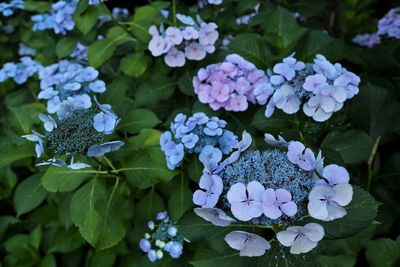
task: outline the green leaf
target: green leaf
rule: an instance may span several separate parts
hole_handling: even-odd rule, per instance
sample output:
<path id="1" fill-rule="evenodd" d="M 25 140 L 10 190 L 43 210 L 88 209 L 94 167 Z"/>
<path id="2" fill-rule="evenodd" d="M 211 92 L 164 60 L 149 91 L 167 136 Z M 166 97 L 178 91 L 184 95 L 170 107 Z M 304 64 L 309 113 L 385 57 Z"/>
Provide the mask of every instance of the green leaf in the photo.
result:
<path id="1" fill-rule="evenodd" d="M 10 106 L 8 107 L 12 116 L 13 121 L 11 122 L 21 129 L 23 133 L 29 133 L 32 128 L 34 124 L 34 123 L 38 121 L 38 114 L 45 111 L 45 107 L 43 104 L 35 103 L 30 103 L 32 104 L 27 104 L 16 106 Z"/>
<path id="2" fill-rule="evenodd" d="M 142 231 L 147 230 L 146 223 L 148 220 L 153 220 L 158 212 L 161 212 L 165 210 L 164 200 L 156 193 L 153 186 L 146 195 L 141 198 L 139 202 L 135 206 L 135 211 L 134 215 L 135 225 L 137 227 Z"/>
<path id="3" fill-rule="evenodd" d="M 374 141 L 380 136 L 380 143 L 386 143 L 393 139 L 396 133 L 399 133 L 400 129 L 400 106 L 398 102 L 394 101 L 392 96 L 389 95 L 386 89 L 370 84 L 360 88 L 360 92 L 357 96 L 351 107 L 351 116 L 354 124 L 370 134 Z"/>
<path id="4" fill-rule="evenodd" d="M 74 227 L 73 229 L 66 230 L 62 229 L 58 229 L 57 231 L 52 238 L 51 243 L 51 244 L 48 249 L 47 253 L 65 253 L 73 251 L 79 248 L 80 247 L 84 244 L 84 240 L 82 238 L 80 234 L 77 230 L 78 229 Z"/>
<path id="5" fill-rule="evenodd" d="M 379 205 L 371 195 L 367 192 L 357 186 L 353 186 L 353 197 L 352 202 L 346 207 L 347 214 L 343 218 L 328 222 L 317 221 L 325 228 L 325 239 L 333 239 L 344 238 L 352 236 L 358 233 L 369 226 L 376 217 Z"/>
<path id="6" fill-rule="evenodd" d="M 177 221 L 193 206 L 192 201 L 192 197 L 193 193 L 189 188 L 186 181 L 182 175 L 180 183 L 178 188 L 177 188 L 172 192 L 168 201 L 168 207 L 169 213 L 172 219 L 172 220 Z"/>
<path id="7" fill-rule="evenodd" d="M 98 10 L 95 6 L 90 6 L 83 12 L 75 12 L 73 16 L 73 19 L 76 24 L 76 26 L 84 35 L 86 34 L 93 28 L 97 21 L 99 14 Z"/>
<path id="8" fill-rule="evenodd" d="M 148 79 L 139 84 L 138 89 L 135 96 L 135 103 L 139 106 L 152 106 L 156 105 L 160 101 L 168 99 L 174 93 L 175 87 L 177 83 L 172 79 L 159 75 L 155 74 Z"/>
<path id="9" fill-rule="evenodd" d="M 39 265 L 39 267 L 57 267 L 57 265 L 55 257 L 53 254 L 48 254 L 44 256 L 41 261 Z"/>
<path id="10" fill-rule="evenodd" d="M 55 49 L 56 51 L 57 56 L 62 58 L 65 57 L 69 56 L 71 53 L 75 48 L 77 44 L 78 40 L 77 38 L 68 36 L 63 38 L 58 41 Z"/>
<path id="11" fill-rule="evenodd" d="M 261 68 L 265 68 L 270 67 L 274 59 L 269 46 L 267 43 L 265 38 L 260 35 L 252 33 L 243 33 L 245 34 L 240 34 L 236 36 L 231 42 L 228 47 L 231 51 L 236 53 L 242 56 L 247 60 L 248 60 L 256 65 Z"/>
<path id="12" fill-rule="evenodd" d="M 0 168 L 2 168 L 9 165 L 14 162 L 18 160 L 35 156 L 35 154 L 34 149 L 32 144 L 17 145 L 9 144 L 0 144 L 0 151 L 3 151 L 0 155 Z"/>
<path id="13" fill-rule="evenodd" d="M 279 6 L 268 5 L 265 12 L 261 12 L 255 20 L 254 23 L 257 24 L 261 21 L 265 33 L 265 37 L 269 42 L 269 43 L 278 48 L 282 51 L 289 50 L 290 46 L 293 46 L 297 40 L 299 40 L 307 31 L 305 28 L 299 27 L 296 20 L 293 16 L 291 12 L 286 9 Z"/>
<path id="14" fill-rule="evenodd" d="M 374 267 L 386 267 L 399 266 L 400 262 L 400 240 L 393 240 L 386 238 L 382 238 L 375 240 L 370 241 L 366 244 L 366 248 L 365 255 L 369 266 Z"/>
<path id="15" fill-rule="evenodd" d="M 188 164 L 187 171 L 190 179 L 197 183 L 199 182 L 201 175 L 202 177 L 204 167 L 197 157 L 194 157 Z"/>
<path id="16" fill-rule="evenodd" d="M 123 168 L 119 171 L 122 171 L 126 176 L 128 181 L 132 186 L 137 187 L 141 189 L 151 187 L 157 183 L 161 182 L 165 183 L 171 180 L 177 173 L 176 171 L 170 171 L 167 167 L 164 153 L 160 150 L 159 146 L 150 148 L 138 151 L 136 154 L 129 157 L 123 162 Z"/>
<path id="17" fill-rule="evenodd" d="M 94 178 L 78 190 L 73 196 L 71 203 L 71 216 L 73 221 L 78 228 L 83 238 L 89 242 L 93 246 L 97 249 L 103 249 L 111 247 L 115 245 L 123 239 L 126 233 L 126 229 L 124 221 L 126 211 L 124 208 L 125 204 L 119 194 L 117 193 L 118 183 L 116 183 L 111 193 L 108 193 L 106 188 L 103 183 L 98 178 Z"/>
<path id="18" fill-rule="evenodd" d="M 330 60 L 338 60 L 344 58 L 344 44 L 343 40 L 336 39 L 331 37 L 328 33 L 321 31 L 315 31 L 311 31 L 301 39 L 296 47 L 296 57 L 302 60 L 308 61 L 312 61 L 315 57 L 316 54 L 322 54 Z"/>
<path id="19" fill-rule="evenodd" d="M 264 114 L 265 110 L 265 106 L 264 108 L 260 108 L 254 115 L 251 125 L 255 127 L 260 131 L 264 133 L 270 133 L 275 135 L 281 133 L 282 129 L 286 129 L 290 128 L 290 123 L 295 124 L 297 123 L 292 116 L 288 115 L 281 111 L 277 110 L 274 113 L 270 118 L 266 118 Z"/>
<path id="20" fill-rule="evenodd" d="M 124 116 L 122 121 L 119 127 L 119 129 L 125 131 L 129 133 L 137 133 L 146 128 L 152 128 L 159 124 L 161 122 L 153 111 L 145 109 L 133 109 L 125 115 Z"/>
<path id="21" fill-rule="evenodd" d="M 96 171 L 88 169 L 73 170 L 65 167 L 49 167 L 42 177 L 41 182 L 43 186 L 47 191 L 52 192 L 64 192 L 71 191 L 77 188 L 84 180 L 86 178 L 96 173 Z"/>
<path id="22" fill-rule="evenodd" d="M 148 61 L 146 57 L 145 57 L 143 53 L 137 53 L 132 56 L 128 56 L 121 59 L 120 66 L 121 69 L 126 75 L 137 78 L 143 75 L 147 69 L 148 65 Z"/>
<path id="23" fill-rule="evenodd" d="M 160 10 L 152 6 L 142 6 L 144 7 L 140 7 L 135 10 L 133 19 L 130 23 L 132 30 L 131 30 L 135 36 L 136 37 L 141 41 L 145 43 L 147 43 L 150 39 L 150 35 L 148 32 L 148 28 L 153 24 L 155 17 L 159 14 Z"/>
<path id="24" fill-rule="evenodd" d="M 32 210 L 39 206 L 44 200 L 46 198 L 47 192 L 42 186 L 41 183 L 40 174 L 36 174 L 22 181 L 17 187 L 14 196 L 14 205 L 17 212 L 17 217 Z"/>
<path id="25" fill-rule="evenodd" d="M 29 0 L 25 0 L 24 3 L 24 9 L 28 11 L 35 11 L 38 13 L 43 13 L 51 9 L 51 3 L 50 3 L 46 1 L 40 1 L 34 0 L 36 1 Z"/>
<path id="26" fill-rule="evenodd" d="M 373 145 L 373 141 L 365 132 L 356 130 L 351 130 L 342 133 L 340 132 L 332 132 L 326 136 L 321 146 L 332 149 L 340 154 L 344 162 L 348 164 L 354 164 L 363 162 L 367 161 L 372 150 Z"/>
<path id="27" fill-rule="evenodd" d="M 131 40 L 128 34 L 119 27 L 115 27 L 110 29 L 107 34 L 106 38 L 97 41 L 92 44 L 88 49 L 87 53 L 89 62 L 93 67 L 97 68 L 101 66 L 105 62 L 112 57 L 117 46 L 121 44 Z"/>

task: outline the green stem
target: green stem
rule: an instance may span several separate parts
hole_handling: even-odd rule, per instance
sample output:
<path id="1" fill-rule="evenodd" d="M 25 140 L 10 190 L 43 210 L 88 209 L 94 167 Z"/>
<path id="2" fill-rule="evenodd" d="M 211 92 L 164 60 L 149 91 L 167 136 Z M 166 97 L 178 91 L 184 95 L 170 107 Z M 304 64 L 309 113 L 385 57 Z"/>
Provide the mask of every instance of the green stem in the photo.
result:
<path id="1" fill-rule="evenodd" d="M 172 10 L 173 22 L 176 27 L 177 22 L 176 24 L 176 0 L 172 0 Z"/>
<path id="2" fill-rule="evenodd" d="M 117 170 L 111 161 L 105 156 L 103 156 L 106 162 L 110 167 L 113 171 L 117 171 Z"/>
<path id="3" fill-rule="evenodd" d="M 376 139 L 372 149 L 367 163 L 368 163 L 368 176 L 367 187 L 367 191 L 370 191 L 370 187 L 372 182 L 372 175 L 373 177 L 372 170 L 372 165 L 374 161 L 375 157 L 375 156 L 377 152 L 381 137 L 379 135 Z"/>

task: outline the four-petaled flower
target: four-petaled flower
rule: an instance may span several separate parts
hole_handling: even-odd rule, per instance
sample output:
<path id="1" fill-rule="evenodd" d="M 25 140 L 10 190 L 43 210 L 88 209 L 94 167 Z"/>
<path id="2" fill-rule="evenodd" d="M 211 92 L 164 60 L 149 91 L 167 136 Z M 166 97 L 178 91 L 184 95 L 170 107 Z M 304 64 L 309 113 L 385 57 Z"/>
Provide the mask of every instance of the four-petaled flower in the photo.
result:
<path id="1" fill-rule="evenodd" d="M 205 191 L 198 189 L 193 195 L 193 203 L 201 206 L 204 208 L 212 208 L 216 205 L 223 190 L 223 185 L 221 177 L 217 175 L 206 174 L 201 175 L 203 176 L 200 179 L 199 184 L 200 188 L 205 190 Z"/>
<path id="2" fill-rule="evenodd" d="M 283 213 L 290 217 L 295 215 L 297 212 L 297 206 L 292 200 L 292 196 L 290 192 L 285 189 L 279 189 L 275 190 L 271 188 L 269 188 L 264 191 L 263 196 L 263 212 L 265 216 L 271 219 L 276 219 L 280 217 Z"/>
<path id="3" fill-rule="evenodd" d="M 306 253 L 310 251 L 317 246 L 318 242 L 323 238 L 324 234 L 324 230 L 322 226 L 316 223 L 309 223 L 304 226 L 294 226 L 288 227 L 285 231 L 277 232 L 277 239 L 283 246 L 290 247 L 290 252 L 293 254 L 297 254 Z"/>

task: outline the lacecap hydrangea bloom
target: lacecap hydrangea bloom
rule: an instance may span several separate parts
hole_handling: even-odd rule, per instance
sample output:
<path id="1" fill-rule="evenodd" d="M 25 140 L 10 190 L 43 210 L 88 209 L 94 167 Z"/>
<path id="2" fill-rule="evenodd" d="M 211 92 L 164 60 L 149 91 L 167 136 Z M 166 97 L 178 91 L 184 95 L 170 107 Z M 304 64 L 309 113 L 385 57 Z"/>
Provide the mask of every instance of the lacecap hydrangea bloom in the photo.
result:
<path id="1" fill-rule="evenodd" d="M 288 57 L 284 58 L 282 62 L 278 63 L 270 70 L 268 70 L 269 81 L 258 85 L 254 90 L 254 94 L 259 105 L 266 105 L 265 116 L 268 118 L 272 116 L 273 112 L 277 108 L 288 114 L 293 114 L 297 112 L 302 108 L 304 113 L 316 121 L 321 122 L 328 120 L 334 112 L 338 111 L 342 108 L 345 101 L 354 97 L 359 91 L 360 78 L 355 74 L 347 70 L 338 63 L 333 64 L 322 55 L 319 54 L 315 56 L 314 63 L 305 63 L 294 58 L 294 53 Z"/>
<path id="2" fill-rule="evenodd" d="M 155 221 L 148 221 L 147 226 L 150 232 L 145 234 L 143 238 L 139 241 L 139 246 L 142 251 L 147 254 L 149 261 L 154 262 L 163 258 L 165 252 L 169 254 L 172 258 L 177 259 L 182 255 L 183 251 L 183 246 L 184 242 L 191 242 L 182 236 L 174 225 L 175 223 L 170 220 L 167 210 L 162 212 L 159 212 L 156 216 Z"/>
<path id="3" fill-rule="evenodd" d="M 221 155 L 230 153 L 235 145 L 237 144 L 237 136 L 230 131 L 225 129 L 227 122 L 216 117 L 209 117 L 205 114 L 201 112 L 198 112 L 189 117 L 181 113 L 176 116 L 173 123 L 171 123 L 171 131 L 164 132 L 161 136 L 160 141 L 161 149 L 165 154 L 168 168 L 172 170 L 181 165 L 185 154 L 185 152 L 190 154 L 194 153 L 198 154 L 207 151 L 212 150 Z"/>
<path id="4" fill-rule="evenodd" d="M 347 213 L 345 207 L 351 202 L 353 193 L 352 187 L 349 183 L 349 175 L 346 169 L 340 166 L 333 164 L 324 167 L 321 151 L 316 157 L 311 149 L 307 148 L 301 142 L 293 141 L 288 142 L 280 136 L 277 140 L 270 134 L 265 134 L 265 141 L 272 147 L 264 150 L 249 150 L 253 138 L 245 131 L 241 140 L 235 147 L 235 151 L 222 161 L 222 155 L 213 151 L 201 152 L 200 158 L 204 166 L 203 174 L 199 180 L 199 189 L 193 193 L 193 203 L 200 206 L 194 210 L 197 215 L 217 226 L 224 227 L 240 221 L 240 225 L 246 224 L 250 227 L 272 228 L 275 232 L 277 240 L 284 246 L 290 247 L 290 253 L 295 254 L 306 253 L 315 248 L 324 235 L 324 229 L 316 220 L 329 221 L 344 217 Z M 258 235 L 242 231 L 233 231 L 225 236 L 225 240 L 232 249 L 240 250 L 240 256 L 262 256 L 271 246 L 270 242 Z M 314 218 L 315 222 L 307 223 L 303 222 L 306 217 Z"/>
<path id="5" fill-rule="evenodd" d="M 39 114 L 39 119 L 43 122 L 44 134 L 38 132 L 33 130 L 31 134 L 22 136 L 30 141 L 37 143 L 35 147 L 37 158 L 40 158 L 45 155 L 49 157 L 47 161 L 37 164 L 37 166 L 49 165 L 56 166 L 65 166 L 72 169 L 78 169 L 92 167 L 85 163 L 73 161 L 75 158 L 81 156 L 96 157 L 100 157 L 110 152 L 118 150 L 124 143 L 121 141 L 110 141 L 106 139 L 113 133 L 120 120 L 116 114 L 111 109 L 110 105 L 97 103 L 97 106 L 89 109 L 84 109 L 76 110 L 66 113 L 65 116 L 56 118 L 51 115 L 45 114 Z M 69 158 L 69 163 L 65 162 L 62 158 Z"/>
<path id="6" fill-rule="evenodd" d="M 205 68 L 201 68 L 193 79 L 194 92 L 197 94 L 200 102 L 207 104 L 214 110 L 222 108 L 229 111 L 245 111 L 248 107 L 249 103 L 256 103 L 256 98 L 253 92 L 258 85 L 262 85 L 268 82 L 268 78 L 262 70 L 257 69 L 255 65 L 246 60 L 242 57 L 236 54 L 232 54 L 227 56 L 223 62 L 209 65 Z"/>
<path id="7" fill-rule="evenodd" d="M 52 8 L 49 13 L 33 15 L 31 19 L 34 23 L 32 30 L 35 31 L 43 31 L 49 29 L 53 29 L 55 34 L 60 34 L 65 35 L 69 31 L 74 30 L 75 24 L 72 17 L 78 3 L 78 0 L 62 0 L 52 4 Z"/>
<path id="8" fill-rule="evenodd" d="M 148 48 L 153 56 L 156 57 L 164 55 L 164 60 L 167 65 L 171 67 L 181 67 L 185 65 L 186 60 L 192 60 L 199 61 L 205 58 L 206 54 L 214 53 L 215 49 L 215 42 L 217 41 L 218 37 L 217 25 L 213 22 L 209 23 L 204 22 L 198 15 L 196 21 L 192 18 L 181 14 L 177 14 L 176 17 L 181 24 L 179 27 L 170 26 L 165 29 L 163 25 L 158 28 L 153 25 L 149 28 L 149 33 L 151 34 L 152 38 L 148 45 Z"/>
<path id="9" fill-rule="evenodd" d="M 1 83 L 10 78 L 14 80 L 17 84 L 22 84 L 26 82 L 28 78 L 32 77 L 35 74 L 42 69 L 42 68 L 41 64 L 34 60 L 33 61 L 31 57 L 22 57 L 19 63 L 7 62 L 9 63 L 4 64 L 2 68 L 0 70 L 0 83 Z"/>
<path id="10" fill-rule="evenodd" d="M 24 1 L 22 0 L 12 0 L 8 2 L 4 2 L 0 3 L 0 13 L 4 16 L 6 17 L 11 16 L 13 15 L 15 11 L 19 9 L 22 10 L 24 9 Z"/>
<path id="11" fill-rule="evenodd" d="M 223 0 L 199 0 L 197 1 L 199 8 L 203 8 L 208 5 L 216 5 L 214 6 L 221 5 L 223 2 Z"/>
<path id="12" fill-rule="evenodd" d="M 52 114 L 57 113 L 58 117 L 62 119 L 70 115 L 68 114 L 77 110 L 88 109 L 93 105 L 89 94 L 96 93 L 102 93 L 107 89 L 104 81 L 98 79 L 99 72 L 92 67 L 86 67 L 76 62 L 72 62 L 67 60 L 61 60 L 60 62 L 43 68 L 39 71 L 40 86 L 41 90 L 38 95 L 38 98 L 47 100 L 47 111 Z"/>

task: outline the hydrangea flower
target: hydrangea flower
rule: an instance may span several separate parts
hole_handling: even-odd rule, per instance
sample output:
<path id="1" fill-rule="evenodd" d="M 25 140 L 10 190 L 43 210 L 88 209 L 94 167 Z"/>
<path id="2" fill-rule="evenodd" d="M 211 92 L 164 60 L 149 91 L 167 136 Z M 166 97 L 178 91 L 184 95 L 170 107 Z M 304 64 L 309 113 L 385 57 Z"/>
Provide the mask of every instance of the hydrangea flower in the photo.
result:
<path id="1" fill-rule="evenodd" d="M 10 0 L 8 3 L 4 2 L 0 3 L 0 12 L 3 16 L 8 17 L 13 15 L 15 11 L 19 9 L 22 10 L 24 9 L 24 1 L 22 0 Z"/>
<path id="2" fill-rule="evenodd" d="M 361 46 L 367 47 L 370 48 L 381 43 L 381 39 L 379 35 L 376 33 L 372 33 L 374 34 L 359 34 L 355 36 L 352 40 L 352 42 Z"/>
<path id="3" fill-rule="evenodd" d="M 388 36 L 399 40 L 400 38 L 400 7 L 398 7 L 390 10 L 384 17 L 379 20 L 378 25 L 378 32 L 376 32 L 380 35 L 386 35 Z"/>
<path id="4" fill-rule="evenodd" d="M 23 43 L 20 43 L 19 46 L 18 54 L 21 56 L 35 56 L 36 54 L 36 49 L 29 47 Z"/>
<path id="5" fill-rule="evenodd" d="M 237 143 L 237 137 L 231 132 L 225 129 L 227 122 L 216 117 L 209 117 L 205 114 L 201 112 L 198 112 L 189 117 L 181 113 L 176 116 L 173 123 L 171 123 L 171 131 L 164 132 L 161 136 L 160 140 L 161 150 L 165 153 L 167 162 L 168 168 L 172 170 L 181 165 L 185 152 L 191 154 L 193 153 L 200 154 L 200 161 L 202 157 L 206 157 L 207 151 L 216 148 L 222 157 L 222 153 L 227 154 L 231 152 L 233 148 Z M 202 153 L 204 148 L 206 149 L 203 154 Z"/>
<path id="6" fill-rule="evenodd" d="M 52 4 L 52 10 L 48 13 L 35 15 L 30 18 L 34 23 L 32 30 L 35 31 L 43 31 L 49 29 L 53 29 L 54 33 L 59 34 L 65 35 L 69 31 L 73 30 L 75 26 L 75 22 L 74 22 L 72 17 L 78 3 L 78 0 L 61 0 Z"/>
<path id="7" fill-rule="evenodd" d="M 223 2 L 223 0 L 199 0 L 197 1 L 199 8 L 203 8 L 207 5 L 221 5 Z"/>
<path id="8" fill-rule="evenodd" d="M 66 117 L 59 119 L 47 114 L 39 114 L 39 118 L 43 123 L 46 134 L 40 134 L 32 129 L 32 134 L 21 136 L 29 140 L 36 143 L 35 147 L 36 153 L 39 159 L 46 150 L 50 159 L 42 163 L 37 166 L 49 165 L 58 166 L 66 166 L 72 169 L 77 169 L 91 167 L 87 163 L 74 162 L 74 155 L 94 157 L 100 157 L 107 153 L 118 150 L 124 143 L 121 141 L 105 141 L 108 135 L 112 134 L 119 122 L 119 118 L 111 110 L 110 105 L 102 105 L 98 104 L 97 108 L 75 110 Z M 69 166 L 59 157 L 71 157 Z"/>
<path id="9" fill-rule="evenodd" d="M 242 57 L 236 54 L 232 54 L 227 56 L 222 63 L 212 64 L 204 68 L 201 68 L 193 79 L 193 84 L 195 92 L 198 96 L 200 102 L 211 105 L 210 106 L 213 110 L 217 110 L 223 108 L 229 111 L 245 111 L 248 107 L 248 102 L 254 103 L 257 101 L 253 91 L 258 84 L 263 84 L 268 80 L 263 71 L 256 68 L 255 65 L 249 62 Z"/>
<path id="10" fill-rule="evenodd" d="M 308 116 L 319 122 L 328 120 L 333 114 L 341 109 L 345 101 L 355 96 L 359 91 L 360 78 L 355 74 L 347 70 L 338 63 L 334 64 L 330 63 L 324 56 L 317 54 L 313 64 L 298 61 L 293 54 L 288 57 L 284 58 L 282 62 L 276 64 L 272 69 L 267 71 L 269 78 L 263 83 L 258 84 L 253 91 L 258 104 L 266 106 L 265 117 L 271 117 L 276 107 L 289 115 L 298 112 L 302 108 L 303 112 Z"/>
<path id="11" fill-rule="evenodd" d="M 154 262 L 163 258 L 165 252 L 169 254 L 172 258 L 176 259 L 180 257 L 183 253 L 183 242 L 191 242 L 182 236 L 174 225 L 176 223 L 169 219 L 168 213 L 165 211 L 163 212 L 159 212 L 156 217 L 156 223 L 153 221 L 148 221 L 148 227 L 151 233 L 146 233 L 143 238 L 139 241 L 139 247 L 143 252 L 147 254 L 149 261 Z"/>
<path id="12" fill-rule="evenodd" d="M 277 139 L 269 134 L 264 135 L 266 143 L 273 146 L 264 150 L 254 150 L 250 149 L 252 141 L 251 135 L 243 131 L 242 140 L 235 145 L 235 150 L 225 159 L 220 155 L 210 150 L 205 156 L 202 161 L 204 165 L 203 175 L 200 181 L 200 189 L 194 193 L 193 203 L 202 207 L 195 208 L 195 212 L 198 216 L 211 223 L 220 227 L 230 226 L 242 226 L 268 228 L 274 229 L 277 225 L 285 230 L 278 232 L 276 237 L 282 245 L 291 247 L 290 252 L 294 254 L 306 253 L 313 249 L 324 236 L 324 229 L 318 224 L 313 222 L 303 226 L 292 226 L 308 217 L 323 221 L 332 220 L 343 217 L 346 213 L 345 206 L 352 201 L 352 188 L 349 184 L 349 175 L 346 169 L 337 165 L 323 166 L 323 158 L 321 152 L 315 157 L 314 152 L 299 141 L 287 141 L 281 136 Z M 240 256 L 262 256 L 270 246 L 269 242 L 260 236 L 241 231 L 235 231 L 228 234 L 225 239 L 229 246 L 240 251 Z M 242 223 L 235 225 L 235 219 Z M 230 211 L 234 218 L 229 215 Z"/>
<path id="13" fill-rule="evenodd" d="M 294 226 L 288 227 L 285 231 L 277 232 L 277 239 L 283 246 L 290 247 L 290 253 L 295 254 L 307 253 L 316 247 L 319 241 L 323 238 L 324 234 L 324 230 L 322 226 L 316 223 L 310 223 L 303 226 Z"/>
<path id="14" fill-rule="evenodd" d="M 93 93 L 103 93 L 106 89 L 105 83 L 101 80 L 98 79 L 98 71 L 91 67 L 85 67 L 78 63 L 66 60 L 62 60 L 59 62 L 40 69 L 39 72 L 40 86 L 41 90 L 38 95 L 38 98 L 47 100 L 47 111 L 52 114 L 55 113 L 61 118 L 68 116 L 68 112 L 77 110 L 90 108 L 93 105 L 89 96 Z"/>
<path id="15" fill-rule="evenodd" d="M 70 56 L 75 59 L 79 62 L 83 63 L 87 63 L 87 54 L 88 46 L 85 45 L 79 42 L 77 42 L 75 49 L 71 52 Z"/>
<path id="16" fill-rule="evenodd" d="M 255 234 L 242 231 L 233 231 L 225 236 L 225 240 L 230 247 L 236 250 L 240 251 L 239 255 L 242 256 L 252 257 L 257 256 L 261 256 L 265 254 L 265 251 L 271 248 L 271 246 L 269 242 L 263 238 Z"/>
<path id="17" fill-rule="evenodd" d="M 198 15 L 196 21 L 189 17 L 177 13 L 176 18 L 180 21 L 182 25 L 178 27 L 170 26 L 165 29 L 163 25 L 158 28 L 153 24 L 149 29 L 152 38 L 147 46 L 153 56 L 156 57 L 164 55 L 164 60 L 167 65 L 171 67 L 181 67 L 185 65 L 186 60 L 192 60 L 199 61 L 205 58 L 206 54 L 212 54 L 215 50 L 215 43 L 218 38 L 217 25 L 214 23 L 205 23 Z"/>
<path id="18" fill-rule="evenodd" d="M 19 63 L 7 62 L 9 63 L 4 64 L 2 68 L 0 70 L 0 83 L 1 83 L 10 78 L 14 80 L 17 84 L 22 84 L 26 82 L 28 78 L 32 77 L 35 74 L 41 70 L 42 68 L 41 64 L 29 57 L 22 57 Z"/>

